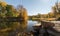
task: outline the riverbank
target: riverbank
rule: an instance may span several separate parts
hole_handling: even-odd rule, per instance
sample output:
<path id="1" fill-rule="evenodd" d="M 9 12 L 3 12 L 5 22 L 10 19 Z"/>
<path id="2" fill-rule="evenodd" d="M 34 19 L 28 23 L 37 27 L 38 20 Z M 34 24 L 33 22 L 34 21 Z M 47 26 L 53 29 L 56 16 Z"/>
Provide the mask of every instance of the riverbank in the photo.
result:
<path id="1" fill-rule="evenodd" d="M 50 21 L 54 21 L 58 19 L 56 18 L 33 18 L 30 20 L 43 20 Z"/>

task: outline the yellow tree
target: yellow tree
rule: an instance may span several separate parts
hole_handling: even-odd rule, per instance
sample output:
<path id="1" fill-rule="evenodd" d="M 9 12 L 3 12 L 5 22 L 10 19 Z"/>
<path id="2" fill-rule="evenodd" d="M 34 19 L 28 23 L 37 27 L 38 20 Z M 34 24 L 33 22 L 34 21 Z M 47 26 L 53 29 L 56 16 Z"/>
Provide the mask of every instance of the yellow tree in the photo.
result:
<path id="1" fill-rule="evenodd" d="M 27 11 L 24 7 L 23 13 L 22 14 L 24 15 L 22 15 L 25 20 L 27 20 L 28 16 L 27 15 Z"/>
<path id="2" fill-rule="evenodd" d="M 23 6 L 19 5 L 18 12 L 20 12 L 19 17 L 20 17 L 24 20 L 27 20 L 28 16 L 27 15 L 27 11 Z"/>
<path id="3" fill-rule="evenodd" d="M 54 16 L 55 18 L 54 13 L 50 12 L 49 14 L 48 12 L 49 18 L 54 18 Z"/>
<path id="4" fill-rule="evenodd" d="M 6 12 L 6 8 L 7 4 L 4 2 L 0 2 L 0 17 L 5 17 Z"/>

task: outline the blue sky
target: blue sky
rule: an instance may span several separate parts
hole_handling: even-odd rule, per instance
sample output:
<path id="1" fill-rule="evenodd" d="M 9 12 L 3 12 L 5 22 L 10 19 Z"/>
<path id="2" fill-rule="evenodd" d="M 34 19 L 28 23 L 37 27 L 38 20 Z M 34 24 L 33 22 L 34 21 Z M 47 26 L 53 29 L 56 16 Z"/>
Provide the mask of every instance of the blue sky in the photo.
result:
<path id="1" fill-rule="evenodd" d="M 41 14 L 45 14 L 50 12 L 51 10 L 51 8 L 54 4 L 55 6 L 55 3 L 57 0 L 3 0 L 9 4 L 11 4 L 15 6 L 20 5 L 22 5 L 27 9 L 28 15 L 35 15 L 39 13 Z M 59 2 L 60 2 L 60 0 L 58 0 Z"/>

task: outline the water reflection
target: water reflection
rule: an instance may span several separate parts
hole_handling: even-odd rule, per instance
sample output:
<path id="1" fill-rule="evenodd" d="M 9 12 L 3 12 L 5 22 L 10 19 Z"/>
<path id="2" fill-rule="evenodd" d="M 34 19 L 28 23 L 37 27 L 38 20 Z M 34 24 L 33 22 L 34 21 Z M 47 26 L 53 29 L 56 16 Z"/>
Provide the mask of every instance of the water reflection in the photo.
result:
<path id="1" fill-rule="evenodd" d="M 20 22 L 20 29 L 21 31 L 26 31 L 27 28 L 27 21 Z M 22 29 L 22 30 L 21 29 Z"/>
<path id="2" fill-rule="evenodd" d="M 27 27 L 27 21 L 23 21 L 19 22 L 0 22 L 0 36 L 16 36 L 18 33 L 26 31 Z"/>
<path id="3" fill-rule="evenodd" d="M 34 30 L 32 26 L 34 26 L 34 25 L 42 22 L 38 21 L 35 21 L 29 20 L 31 21 L 26 21 L 14 22 L 0 22 L 0 36 L 17 36 L 23 33 L 24 32 L 28 32 L 32 30 Z"/>

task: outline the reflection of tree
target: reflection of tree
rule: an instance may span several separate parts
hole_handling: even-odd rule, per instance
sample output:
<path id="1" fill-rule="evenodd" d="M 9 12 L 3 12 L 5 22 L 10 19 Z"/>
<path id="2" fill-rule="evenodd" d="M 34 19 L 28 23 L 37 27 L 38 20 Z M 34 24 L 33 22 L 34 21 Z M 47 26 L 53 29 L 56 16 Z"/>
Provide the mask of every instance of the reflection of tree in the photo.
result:
<path id="1" fill-rule="evenodd" d="M 3 29 L 7 27 L 6 22 L 0 22 L 0 29 Z"/>
<path id="2" fill-rule="evenodd" d="M 7 28 L 11 28 L 12 29 L 7 31 L 7 30 L 6 31 L 0 31 L 0 33 L 2 33 L 2 34 L 0 34 L 1 35 L 3 36 L 5 35 L 7 36 L 9 34 L 9 35 L 18 35 L 16 34 L 16 31 L 18 34 L 19 32 L 24 32 L 26 29 L 27 28 L 27 21 L 21 21 L 21 22 L 0 22 L 0 28 L 5 28 L 6 30 Z M 7 34 L 7 33 L 9 33 Z M 1 30 L 1 29 L 0 29 Z"/>
<path id="3" fill-rule="evenodd" d="M 25 31 L 27 27 L 27 21 L 22 21 L 24 22 L 20 22 L 20 29 L 21 27 L 20 31 L 22 28 L 22 31 Z"/>

